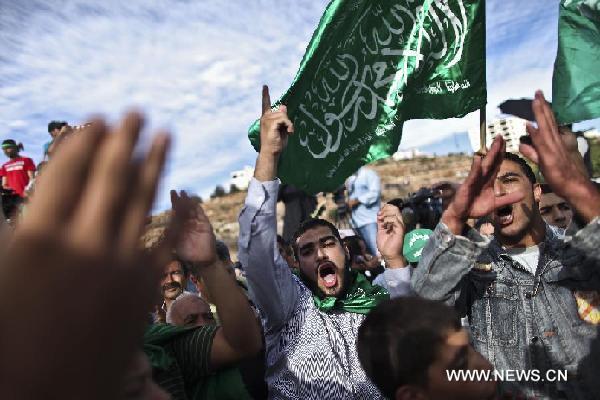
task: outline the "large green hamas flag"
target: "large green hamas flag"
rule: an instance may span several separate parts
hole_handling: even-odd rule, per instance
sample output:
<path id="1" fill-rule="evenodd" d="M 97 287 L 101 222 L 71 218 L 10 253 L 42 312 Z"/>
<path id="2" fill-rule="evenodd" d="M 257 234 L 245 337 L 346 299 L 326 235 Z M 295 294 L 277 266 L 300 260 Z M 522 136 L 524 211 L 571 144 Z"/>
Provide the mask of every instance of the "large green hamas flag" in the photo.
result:
<path id="1" fill-rule="evenodd" d="M 395 153 L 400 141 L 403 121 L 418 118 L 438 119 L 462 116 L 483 106 L 486 102 L 485 75 L 485 12 L 483 0 L 331 0 L 309 44 L 293 83 L 277 103 L 286 104 L 295 129 L 280 160 L 278 174 L 283 182 L 292 184 L 309 193 L 334 190 L 362 165 Z M 259 124 L 250 127 L 249 138 L 255 149 L 259 148 Z"/>
<path id="2" fill-rule="evenodd" d="M 558 43 L 558 50 L 554 68 L 552 99 L 552 106 L 560 123 L 566 124 L 600 117 L 600 0 L 561 0 L 560 7 Z"/>

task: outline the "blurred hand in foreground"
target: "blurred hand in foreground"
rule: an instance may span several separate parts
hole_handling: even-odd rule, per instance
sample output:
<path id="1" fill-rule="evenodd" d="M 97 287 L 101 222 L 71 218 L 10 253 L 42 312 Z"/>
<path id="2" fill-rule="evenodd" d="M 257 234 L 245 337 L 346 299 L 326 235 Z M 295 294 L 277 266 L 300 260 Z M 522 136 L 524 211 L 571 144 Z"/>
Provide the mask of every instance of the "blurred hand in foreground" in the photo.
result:
<path id="1" fill-rule="evenodd" d="M 129 112 L 117 128 L 109 128 L 100 120 L 96 120 L 82 134 L 74 136 L 60 147 L 37 183 L 36 191 L 22 221 L 3 249 L 0 285 L 2 325 L 0 331 L 0 386 L 4 398 L 17 399 L 33 398 L 96 399 L 117 398 L 122 379 L 134 353 L 138 350 L 147 316 L 152 307 L 160 274 L 182 226 L 181 218 L 176 215 L 162 244 L 151 254 L 143 252 L 139 243 L 145 220 L 151 207 L 169 144 L 169 137 L 164 132 L 156 135 L 147 153 L 140 160 L 132 155 L 142 124 L 142 116 Z"/>

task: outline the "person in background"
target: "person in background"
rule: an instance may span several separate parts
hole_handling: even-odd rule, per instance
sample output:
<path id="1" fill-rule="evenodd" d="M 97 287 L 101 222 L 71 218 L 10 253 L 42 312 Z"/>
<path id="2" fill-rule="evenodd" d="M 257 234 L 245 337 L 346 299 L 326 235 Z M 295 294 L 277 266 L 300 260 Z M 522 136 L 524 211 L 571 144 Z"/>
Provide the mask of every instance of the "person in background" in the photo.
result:
<path id="1" fill-rule="evenodd" d="M 431 235 L 432 231 L 427 229 L 415 229 L 404 235 L 405 227 L 400 209 L 395 205 L 391 203 L 387 203 L 383 208 L 378 215 L 378 221 L 381 225 L 381 230 L 388 230 L 395 231 L 398 238 L 398 246 L 402 249 L 402 253 L 395 264 L 391 263 L 386 263 L 386 267 L 382 274 L 378 275 L 372 283 L 383 287 L 389 292 L 392 297 L 401 297 L 414 295 L 412 287 L 405 282 L 411 279 L 413 268 L 420 259 L 423 248 Z"/>
<path id="2" fill-rule="evenodd" d="M 172 302 L 170 307 L 166 314 L 166 323 L 182 327 L 187 327 L 202 326 L 216 323 L 216 321 L 208 303 L 198 295 L 193 293 L 184 293 Z"/>
<path id="3" fill-rule="evenodd" d="M 380 208 L 381 186 L 380 179 L 376 172 L 369 167 L 363 166 L 353 175 L 347 179 L 346 185 L 348 189 L 348 207 L 351 212 L 351 217 L 352 225 L 366 242 L 369 253 L 375 255 L 377 254 L 377 246 L 376 242 L 377 232 L 377 214 Z"/>
<path id="4" fill-rule="evenodd" d="M 56 139 L 59 135 L 61 131 L 64 127 L 68 127 L 68 123 L 65 121 L 58 121 L 54 120 L 48 123 L 48 132 L 51 138 L 48 142 L 44 144 L 43 149 L 43 160 L 48 160 L 51 146 Z"/>
<path id="5" fill-rule="evenodd" d="M 185 292 L 190 276 L 190 272 L 184 262 L 174 254 L 172 254 L 172 259 L 165 267 L 163 275 L 160 284 L 160 291 L 162 300 L 162 304 L 156 311 L 154 318 L 154 323 L 164 323 L 166 319 L 166 316 L 173 301 Z"/>
<path id="6" fill-rule="evenodd" d="M 259 400 L 267 397 L 267 390 L 264 378 L 264 351 L 255 356 L 246 360 L 242 360 L 236 365 L 222 369 L 211 375 L 203 386 L 202 390 L 205 394 L 203 398 L 214 400 L 234 400 L 252 398 Z M 196 294 L 186 293 L 177 298 L 173 303 L 167 315 L 167 323 L 180 327 L 197 327 L 216 324 L 217 323 L 210 309 L 210 305 Z"/>
<path id="7" fill-rule="evenodd" d="M 391 300 L 381 303 L 369 314 L 359 329 L 357 344 L 358 354 L 361 364 L 369 377 L 386 397 L 393 400 L 494 400 L 496 396 L 496 382 L 481 380 L 449 380 L 447 371 L 493 371 L 493 366 L 469 343 L 469 334 L 462 326 L 456 311 L 450 307 L 439 302 L 415 297 L 405 297 Z"/>
<path id="8" fill-rule="evenodd" d="M 494 233 L 494 226 L 489 216 L 484 216 L 484 217 L 477 219 L 473 227 L 476 230 L 483 236 L 488 237 L 492 237 Z"/>
<path id="9" fill-rule="evenodd" d="M 277 240 L 278 250 L 280 254 L 286 262 L 290 269 L 297 272 L 298 266 L 294 256 L 292 247 L 289 244 L 281 235 L 277 235 Z"/>
<path id="10" fill-rule="evenodd" d="M 283 222 L 283 229 L 282 236 L 288 243 L 292 238 L 294 233 L 303 221 L 310 219 L 311 215 L 314 211 L 317 205 L 316 196 L 308 194 L 292 185 L 288 184 L 281 184 L 278 195 L 278 201 L 282 201 L 285 205 L 285 212 Z"/>
<path id="11" fill-rule="evenodd" d="M 573 211 L 570 205 L 565 200 L 554 193 L 549 185 L 545 184 L 540 184 L 541 189 L 541 193 L 539 197 L 539 210 L 542 217 L 547 224 L 566 230 L 571 224 L 573 217 Z"/>
<path id="12" fill-rule="evenodd" d="M 235 271 L 234 264 L 231 259 L 229 250 L 226 244 L 220 240 L 216 240 L 216 254 L 221 263 L 220 264 L 222 268 L 224 268 L 228 275 L 245 290 L 245 285 L 241 283 L 238 279 Z M 194 284 L 196 289 L 200 296 L 210 304 L 213 312 L 215 312 L 213 300 L 210 290 L 205 284 L 201 277 L 192 273 L 189 280 Z"/>
<path id="13" fill-rule="evenodd" d="M 431 189 L 438 192 L 438 196 L 442 201 L 442 209 L 445 210 L 448 206 L 456 193 L 456 191 L 460 185 L 454 182 L 446 181 L 442 181 L 432 185 Z"/>
<path id="14" fill-rule="evenodd" d="M 359 272 L 364 273 L 367 278 L 371 282 L 377 276 L 383 272 L 383 268 L 377 256 L 374 256 L 368 252 L 365 242 L 360 236 L 353 235 L 351 236 L 344 236 L 343 241 L 344 245 L 348 248 L 351 261 L 351 268 Z"/>
<path id="15" fill-rule="evenodd" d="M 19 147 L 14 140 L 10 139 L 2 141 L 2 147 L 4 154 L 10 159 L 0 167 L 0 177 L 2 177 L 2 187 L 5 189 L 9 189 L 22 198 L 26 197 L 25 190 L 30 180 L 34 177 L 34 173 L 36 169 L 34 162 L 31 158 L 19 156 Z"/>
<path id="16" fill-rule="evenodd" d="M 154 382 L 152 378 L 152 369 L 147 356 L 139 349 L 135 354 L 123 378 L 123 384 L 117 399 L 122 400 L 169 400 L 172 398 Z"/>
<path id="17" fill-rule="evenodd" d="M 182 261 L 194 268 L 194 274 L 201 277 L 220 313 L 220 326 L 212 323 L 202 325 L 203 320 L 196 318 L 195 323 L 189 322 L 185 328 L 166 324 L 149 325 L 144 335 L 144 350 L 150 359 L 153 369 L 153 375 L 159 385 L 171 395 L 174 400 L 205 399 L 214 399 L 209 392 L 211 376 L 220 371 L 236 365 L 242 360 L 257 355 L 262 347 L 262 337 L 259 324 L 245 295 L 217 256 L 216 243 L 212 227 L 200 204 L 191 199 L 183 191 L 180 196 L 172 190 L 171 197 L 175 214 L 185 213 L 186 218 L 182 237 L 175 250 Z M 192 310 L 191 316 L 198 313 Z M 171 310 L 168 317 L 173 318 Z M 196 302 L 192 306 L 200 304 Z"/>

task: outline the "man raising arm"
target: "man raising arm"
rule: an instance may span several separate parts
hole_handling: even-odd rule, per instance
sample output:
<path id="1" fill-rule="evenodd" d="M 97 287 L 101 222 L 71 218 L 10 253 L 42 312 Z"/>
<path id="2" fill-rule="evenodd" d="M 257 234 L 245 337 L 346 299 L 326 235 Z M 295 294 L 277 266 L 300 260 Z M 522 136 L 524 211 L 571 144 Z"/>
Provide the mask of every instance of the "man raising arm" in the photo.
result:
<path id="1" fill-rule="evenodd" d="M 271 111 L 267 87 L 263 91 L 263 114 L 261 119 L 260 146 L 254 177 L 250 183 L 245 205 L 240 215 L 239 257 L 246 270 L 250 295 L 260 310 L 265 334 L 267 361 L 267 380 L 270 398 L 283 399 L 325 398 L 334 399 L 383 398 L 376 387 L 369 381 L 359 363 L 355 345 L 358 329 L 366 314 L 381 301 L 389 297 L 386 291 L 378 286 L 372 286 L 364 276 L 350 270 L 349 252 L 343 245 L 338 231 L 330 222 L 319 219 L 308 220 L 301 224 L 292 241 L 292 245 L 299 268 L 299 278 L 294 275 L 278 251 L 276 239 L 276 203 L 279 181 L 276 177 L 278 161 L 294 128 L 287 115 L 285 105 Z M 398 254 L 401 250 L 391 248 L 395 240 L 386 241 L 390 246 L 389 250 L 381 250 L 382 254 Z"/>
<path id="2" fill-rule="evenodd" d="M 550 368 L 564 368 L 571 374 L 568 381 L 560 385 L 549 382 L 507 382 L 503 384 L 505 391 L 530 397 L 592 398 L 586 369 L 580 369 L 581 360 L 589 353 L 591 342 L 597 335 L 595 326 L 585 323 L 579 314 L 575 298 L 578 291 L 596 290 L 600 284 L 598 267 L 600 263 L 600 194 L 571 161 L 551 111 L 540 91 L 532 104 L 539 128 L 528 127 L 532 142 L 532 146 L 522 145 L 521 152 L 538 164 L 547 181 L 555 192 L 566 199 L 588 224 L 572 238 L 560 238 L 543 222 L 537 201 L 541 192 L 530 166 L 517 155 L 505 153 L 502 138 L 497 137 L 485 157 L 476 156 L 469 175 L 444 213 L 412 278 L 413 288 L 421 296 L 454 304 L 462 315 L 468 316 L 475 348 L 491 361 L 496 370 L 540 370 L 542 375 Z M 472 230 L 465 229 L 465 220 L 491 214 L 495 229 L 493 239 L 488 241 Z"/>

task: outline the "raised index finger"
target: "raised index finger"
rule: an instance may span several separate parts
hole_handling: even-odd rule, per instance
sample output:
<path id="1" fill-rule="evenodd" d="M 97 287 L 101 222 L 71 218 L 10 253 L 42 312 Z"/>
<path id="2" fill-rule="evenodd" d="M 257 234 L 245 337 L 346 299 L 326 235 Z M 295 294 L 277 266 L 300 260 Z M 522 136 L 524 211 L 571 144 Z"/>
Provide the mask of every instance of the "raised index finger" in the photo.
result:
<path id="1" fill-rule="evenodd" d="M 271 107 L 271 103 L 270 99 L 269 90 L 267 85 L 263 85 L 262 92 L 262 115 L 263 115 L 268 111 L 269 111 Z"/>

